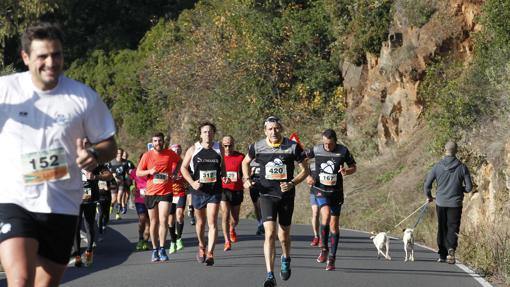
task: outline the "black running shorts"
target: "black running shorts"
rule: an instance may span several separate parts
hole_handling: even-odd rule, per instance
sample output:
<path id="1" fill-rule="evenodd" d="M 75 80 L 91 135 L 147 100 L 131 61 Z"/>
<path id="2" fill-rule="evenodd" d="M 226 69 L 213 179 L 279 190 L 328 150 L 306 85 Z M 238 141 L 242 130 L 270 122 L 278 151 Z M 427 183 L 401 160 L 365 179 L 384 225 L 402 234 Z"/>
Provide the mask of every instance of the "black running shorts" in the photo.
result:
<path id="1" fill-rule="evenodd" d="M 223 188 L 221 201 L 224 201 L 229 202 L 231 206 L 236 206 L 240 205 L 243 201 L 244 196 L 244 192 L 242 190 L 240 191 L 236 191 L 229 189 L 224 189 Z"/>
<path id="2" fill-rule="evenodd" d="M 277 217 L 278 219 L 278 223 L 283 226 L 287 226 L 291 225 L 293 212 L 294 208 L 294 197 L 285 197 L 280 199 L 276 197 L 268 196 L 261 195 L 259 199 L 261 213 L 261 217 L 264 222 L 268 221 L 272 221 L 276 222 Z"/>
<path id="3" fill-rule="evenodd" d="M 0 242 L 16 237 L 31 238 L 37 240 L 39 244 L 38 253 L 41 256 L 59 264 L 66 265 L 69 261 L 78 216 L 60 214 L 44 213 L 37 213 L 31 212 L 15 204 L 4 203 L 0 205 Z"/>
<path id="4" fill-rule="evenodd" d="M 148 209 L 152 209 L 160 202 L 169 202 L 171 205 L 172 201 L 172 197 L 173 198 L 172 194 L 167 194 L 169 195 L 145 195 L 144 198 L 144 202 L 147 208 Z"/>

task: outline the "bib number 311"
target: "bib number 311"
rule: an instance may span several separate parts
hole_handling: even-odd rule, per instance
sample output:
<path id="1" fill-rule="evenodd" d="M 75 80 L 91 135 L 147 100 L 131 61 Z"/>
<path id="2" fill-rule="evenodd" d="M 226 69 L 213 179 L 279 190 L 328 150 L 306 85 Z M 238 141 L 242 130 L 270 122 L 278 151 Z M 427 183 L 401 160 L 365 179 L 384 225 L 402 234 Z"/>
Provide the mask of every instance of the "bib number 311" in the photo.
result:
<path id="1" fill-rule="evenodd" d="M 67 161 L 66 163 L 65 150 L 62 148 L 58 148 L 54 149 L 23 154 L 22 159 L 23 177 L 25 185 L 35 185 L 46 182 L 65 180 L 70 178 Z"/>

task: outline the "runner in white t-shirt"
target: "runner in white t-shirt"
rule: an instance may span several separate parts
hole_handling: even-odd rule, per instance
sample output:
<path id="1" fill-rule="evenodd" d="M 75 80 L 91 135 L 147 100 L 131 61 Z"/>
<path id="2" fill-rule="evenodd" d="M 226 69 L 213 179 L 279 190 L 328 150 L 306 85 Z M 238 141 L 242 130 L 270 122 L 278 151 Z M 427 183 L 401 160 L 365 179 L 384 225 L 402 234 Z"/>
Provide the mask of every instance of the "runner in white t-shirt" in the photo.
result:
<path id="1" fill-rule="evenodd" d="M 4 185 L 0 191 L 0 260 L 6 272 L 8 284 L 16 284 L 20 286 L 58 286 L 70 256 L 74 229 L 83 195 L 80 170 L 93 170 L 99 162 L 105 162 L 114 157 L 116 148 L 114 139 L 115 127 L 111 114 L 98 95 L 90 88 L 63 75 L 62 31 L 56 26 L 48 23 L 40 23 L 27 29 L 21 39 L 22 47 L 21 56 L 30 71 L 0 77 L 0 161 L 8 164 L 0 165 L 0 181 Z M 85 136 L 94 145 L 85 149 Z"/>

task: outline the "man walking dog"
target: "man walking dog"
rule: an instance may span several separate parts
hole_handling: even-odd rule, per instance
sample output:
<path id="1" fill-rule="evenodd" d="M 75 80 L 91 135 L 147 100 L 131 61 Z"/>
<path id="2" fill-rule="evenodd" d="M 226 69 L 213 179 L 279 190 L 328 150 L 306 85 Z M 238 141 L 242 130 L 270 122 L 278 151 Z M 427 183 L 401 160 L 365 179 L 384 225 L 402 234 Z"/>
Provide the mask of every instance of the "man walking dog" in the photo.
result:
<path id="1" fill-rule="evenodd" d="M 430 203 L 434 200 L 431 192 L 434 179 L 437 183 L 436 200 L 436 210 L 438 221 L 438 227 L 437 240 L 439 257 L 438 262 L 446 262 L 450 264 L 455 264 L 455 253 L 458 243 L 458 235 L 460 228 L 463 200 L 464 194 L 472 191 L 472 182 L 468 168 L 460 160 L 456 158 L 457 148 L 457 144 L 450 140 L 445 146 L 445 156 L 442 160 L 435 164 L 427 176 L 424 185 L 424 191 Z"/>

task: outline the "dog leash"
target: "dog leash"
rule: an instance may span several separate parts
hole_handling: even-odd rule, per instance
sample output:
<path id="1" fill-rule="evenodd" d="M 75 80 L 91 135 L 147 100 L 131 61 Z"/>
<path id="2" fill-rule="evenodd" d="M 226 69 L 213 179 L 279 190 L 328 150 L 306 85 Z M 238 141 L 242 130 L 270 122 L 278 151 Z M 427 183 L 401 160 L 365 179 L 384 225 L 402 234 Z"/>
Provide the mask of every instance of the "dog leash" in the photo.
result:
<path id="1" fill-rule="evenodd" d="M 423 211 L 424 210 L 426 210 L 426 206 L 427 206 L 429 202 L 425 202 L 424 204 L 419 207 L 408 216 L 396 225 L 393 227 L 395 228 L 397 227 L 413 215 L 417 212 L 421 210 L 422 209 L 422 213 L 421 217 L 422 216 L 424 212 Z"/>
<path id="2" fill-rule="evenodd" d="M 425 212 L 427 209 L 428 205 L 423 205 L 422 209 L 421 210 L 420 214 L 416 222 L 413 227 L 413 229 L 415 229 L 417 225 L 418 225 L 425 214 Z"/>

